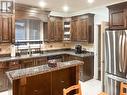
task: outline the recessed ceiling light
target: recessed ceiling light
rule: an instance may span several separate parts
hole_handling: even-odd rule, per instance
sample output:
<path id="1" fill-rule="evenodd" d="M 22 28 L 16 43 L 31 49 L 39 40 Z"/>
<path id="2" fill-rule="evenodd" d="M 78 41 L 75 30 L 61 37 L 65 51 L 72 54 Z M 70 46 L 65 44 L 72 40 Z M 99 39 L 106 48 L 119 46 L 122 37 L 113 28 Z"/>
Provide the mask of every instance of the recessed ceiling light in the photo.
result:
<path id="1" fill-rule="evenodd" d="M 63 10 L 64 12 L 68 12 L 69 10 L 69 8 L 66 4 L 64 7 L 63 5 Z"/>
<path id="2" fill-rule="evenodd" d="M 93 3 L 95 1 L 93 0 L 88 0 L 88 3 Z"/>
<path id="3" fill-rule="evenodd" d="M 47 4 L 46 2 L 42 1 L 39 2 L 40 7 L 44 8 Z"/>

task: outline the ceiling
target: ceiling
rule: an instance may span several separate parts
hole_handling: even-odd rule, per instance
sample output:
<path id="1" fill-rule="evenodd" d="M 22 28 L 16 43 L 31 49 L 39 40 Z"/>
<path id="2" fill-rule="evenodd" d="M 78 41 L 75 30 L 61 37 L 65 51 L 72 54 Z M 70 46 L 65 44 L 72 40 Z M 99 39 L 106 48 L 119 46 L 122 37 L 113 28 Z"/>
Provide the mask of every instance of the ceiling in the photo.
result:
<path id="1" fill-rule="evenodd" d="M 63 7 L 65 5 L 69 6 L 69 11 L 68 11 L 69 13 L 76 12 L 82 10 L 84 10 L 97 7 L 101 6 L 108 5 L 115 3 L 127 1 L 127 0 L 96 0 L 91 4 L 87 2 L 89 1 L 85 0 L 42 0 L 47 3 L 47 5 L 42 9 L 47 9 L 53 11 L 59 12 L 63 12 L 62 6 Z M 34 6 L 38 6 L 39 8 L 39 3 L 41 0 L 14 0 L 17 2 L 15 3 L 20 3 Z"/>

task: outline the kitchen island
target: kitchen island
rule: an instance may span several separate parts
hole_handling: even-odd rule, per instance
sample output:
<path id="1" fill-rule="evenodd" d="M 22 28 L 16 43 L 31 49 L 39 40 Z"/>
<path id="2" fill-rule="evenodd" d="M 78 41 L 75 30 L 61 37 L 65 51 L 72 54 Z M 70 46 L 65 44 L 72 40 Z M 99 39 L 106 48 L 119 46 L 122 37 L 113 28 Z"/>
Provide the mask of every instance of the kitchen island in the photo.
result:
<path id="1" fill-rule="evenodd" d="M 34 67 L 27 68 L 21 69 L 10 71 L 9 71 L 6 73 L 9 79 L 9 81 L 10 95 L 63 95 L 63 88 L 66 88 L 78 83 L 80 75 L 79 70 L 80 65 L 83 65 L 83 61 L 74 60 L 72 61 L 62 62 L 58 62 L 56 67 L 53 68 L 48 66 L 48 64 L 43 65 Z"/>

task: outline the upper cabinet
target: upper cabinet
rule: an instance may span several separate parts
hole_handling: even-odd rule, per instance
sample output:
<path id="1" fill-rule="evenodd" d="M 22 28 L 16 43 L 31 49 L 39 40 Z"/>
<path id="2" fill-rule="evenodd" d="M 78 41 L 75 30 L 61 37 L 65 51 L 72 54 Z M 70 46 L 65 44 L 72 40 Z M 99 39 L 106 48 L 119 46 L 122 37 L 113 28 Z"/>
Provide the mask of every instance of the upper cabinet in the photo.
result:
<path id="1" fill-rule="evenodd" d="M 73 41 L 84 42 L 93 43 L 94 39 L 94 14 L 86 14 L 84 15 L 72 17 L 71 26 L 71 40 Z"/>
<path id="2" fill-rule="evenodd" d="M 77 41 L 78 29 L 78 20 L 72 20 L 71 23 L 71 41 Z"/>
<path id="3" fill-rule="evenodd" d="M 127 28 L 127 6 L 124 10 L 124 16 L 125 22 L 124 20 L 125 24 L 124 26 Z"/>
<path id="4" fill-rule="evenodd" d="M 14 4 L 15 4 L 13 0 L 1 0 L 0 3 L 0 14 L 14 14 L 15 10 Z"/>
<path id="5" fill-rule="evenodd" d="M 1 15 L 0 18 L 0 43 L 9 43 L 14 42 L 14 16 L 8 15 Z"/>
<path id="6" fill-rule="evenodd" d="M 15 12 L 14 4 L 13 0 L 8 1 L 2 0 L 0 2 L 0 43 L 13 43 L 15 40 L 15 24 L 14 26 L 15 20 L 15 16 L 14 12 Z"/>
<path id="7" fill-rule="evenodd" d="M 44 36 L 44 41 L 51 42 L 59 42 L 63 41 L 63 18 L 61 17 L 49 17 L 48 24 L 48 28 L 47 26 L 48 30 L 48 32 L 46 28 L 46 23 L 43 24 L 45 24 L 44 29 L 44 34 L 45 38 Z"/>
<path id="8" fill-rule="evenodd" d="M 109 28 L 112 29 L 123 29 L 127 28 L 127 2 L 123 2 L 123 3 L 116 4 L 114 5 L 108 6 L 109 12 Z"/>

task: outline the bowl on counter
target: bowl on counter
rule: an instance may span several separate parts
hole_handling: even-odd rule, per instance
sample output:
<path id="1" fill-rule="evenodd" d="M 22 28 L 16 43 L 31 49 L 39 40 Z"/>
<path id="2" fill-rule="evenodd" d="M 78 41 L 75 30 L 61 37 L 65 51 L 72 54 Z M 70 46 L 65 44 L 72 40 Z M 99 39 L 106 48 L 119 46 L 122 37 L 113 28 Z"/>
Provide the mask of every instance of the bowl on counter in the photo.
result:
<path id="1" fill-rule="evenodd" d="M 57 67 L 57 61 L 54 59 L 50 60 L 48 60 L 48 66 L 51 67 Z"/>

